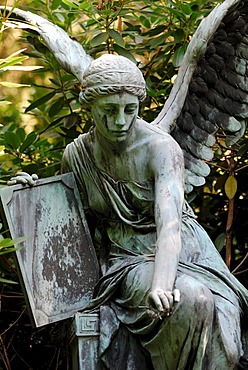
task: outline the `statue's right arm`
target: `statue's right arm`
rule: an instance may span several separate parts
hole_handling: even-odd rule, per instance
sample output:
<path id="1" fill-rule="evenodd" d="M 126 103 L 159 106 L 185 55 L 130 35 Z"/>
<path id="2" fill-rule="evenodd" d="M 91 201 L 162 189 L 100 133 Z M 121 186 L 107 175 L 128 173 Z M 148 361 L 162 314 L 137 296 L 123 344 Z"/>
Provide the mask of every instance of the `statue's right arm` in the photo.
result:
<path id="1" fill-rule="evenodd" d="M 28 173 L 24 172 L 18 172 L 17 171 L 16 176 L 12 177 L 11 178 L 7 183 L 7 185 L 11 186 L 12 185 L 21 184 L 25 185 L 27 184 L 31 186 L 33 186 L 35 182 L 38 178 L 39 177 L 35 174 L 29 175 Z"/>

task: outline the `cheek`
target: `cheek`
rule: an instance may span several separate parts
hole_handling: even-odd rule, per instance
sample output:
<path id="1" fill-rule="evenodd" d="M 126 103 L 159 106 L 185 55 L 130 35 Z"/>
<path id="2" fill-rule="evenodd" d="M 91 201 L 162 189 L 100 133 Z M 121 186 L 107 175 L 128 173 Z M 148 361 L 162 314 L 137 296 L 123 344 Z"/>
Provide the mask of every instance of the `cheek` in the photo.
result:
<path id="1" fill-rule="evenodd" d="M 138 116 L 135 116 L 129 119 L 129 126 L 130 128 L 135 124 L 137 117 Z"/>
<path id="2" fill-rule="evenodd" d="M 103 124 L 106 129 L 108 129 L 108 120 L 107 115 L 103 115 L 102 120 Z"/>

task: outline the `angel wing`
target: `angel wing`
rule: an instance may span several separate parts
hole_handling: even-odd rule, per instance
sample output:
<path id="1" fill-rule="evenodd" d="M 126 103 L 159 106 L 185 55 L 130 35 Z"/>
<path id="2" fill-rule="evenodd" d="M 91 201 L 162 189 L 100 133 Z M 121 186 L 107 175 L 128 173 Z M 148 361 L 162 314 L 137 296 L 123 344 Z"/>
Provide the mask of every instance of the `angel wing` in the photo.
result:
<path id="1" fill-rule="evenodd" d="M 201 22 L 189 45 L 171 93 L 158 117 L 153 123 L 170 133 L 183 149 L 185 160 L 185 185 L 187 193 L 191 192 L 194 186 L 199 186 L 205 184 L 205 177 L 209 174 L 210 170 L 206 162 L 212 159 L 213 153 L 211 148 L 216 140 L 214 134 L 220 127 L 226 134 L 232 134 L 228 137 L 230 145 L 238 140 L 244 133 L 248 116 L 248 7 L 247 1 L 227 0 L 215 8 L 206 19 Z"/>
<path id="2" fill-rule="evenodd" d="M 90 55 L 88 55 L 80 44 L 74 40 L 61 28 L 57 26 L 40 16 L 28 11 L 24 11 L 20 9 L 10 7 L 0 6 L 0 10 L 12 14 L 25 21 L 26 23 L 19 21 L 12 20 L 10 21 L 5 21 L 5 23 L 8 27 L 25 29 L 37 32 L 45 42 L 50 51 L 51 51 L 58 62 L 65 70 L 73 74 L 81 82 L 84 71 L 93 59 Z"/>
<path id="3" fill-rule="evenodd" d="M 238 0 L 225 0 L 222 4 L 217 6 L 201 23 L 189 45 L 172 91 L 161 112 L 153 123 L 172 135 L 179 144 L 183 150 L 185 159 L 185 186 L 186 192 L 192 191 L 193 187 L 204 184 L 206 176 L 211 172 L 206 162 L 212 159 L 213 153 L 211 148 L 215 141 L 214 133 L 220 128 L 229 133 L 234 133 L 229 142 L 237 140 L 243 135 L 248 114 L 247 104 L 248 100 L 248 39 L 247 35 L 248 25 L 248 5 L 246 1 Z M 28 23 L 8 22 L 8 26 L 31 29 L 39 33 L 61 66 L 74 75 L 81 81 L 84 70 L 92 59 L 85 52 L 81 45 L 69 37 L 67 33 L 57 26 L 41 17 L 30 12 L 14 9 L 13 13 Z M 6 9 L 11 12 L 11 8 L 0 6 L 0 9 Z"/>

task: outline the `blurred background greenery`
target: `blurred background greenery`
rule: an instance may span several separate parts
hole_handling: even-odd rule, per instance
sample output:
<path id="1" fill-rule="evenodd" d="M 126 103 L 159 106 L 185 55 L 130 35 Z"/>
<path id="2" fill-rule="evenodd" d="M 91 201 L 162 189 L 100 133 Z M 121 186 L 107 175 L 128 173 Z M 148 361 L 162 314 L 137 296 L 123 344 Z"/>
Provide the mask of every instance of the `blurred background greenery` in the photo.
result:
<path id="1" fill-rule="evenodd" d="M 65 145 L 83 132 L 87 132 L 92 123 L 89 112 L 81 107 L 78 101 L 80 86 L 76 79 L 61 69 L 51 53 L 36 34 L 10 28 L 4 24 L 8 17 L 3 11 L 0 20 L 0 176 L 0 185 L 5 186 L 7 180 L 18 170 L 35 173 L 40 177 L 59 175 L 61 158 Z M 141 116 L 149 122 L 156 117 L 169 94 L 189 41 L 201 21 L 219 1 L 197 0 L 199 1 L 163 0 L 158 1 L 100 0 L 87 1 L 81 0 L 19 0 L 14 1 L 3 1 L 1 5 L 8 5 L 31 11 L 46 18 L 64 29 L 84 46 L 85 50 L 95 58 L 104 53 L 116 53 L 127 57 L 136 62 L 144 74 L 147 84 L 147 97 L 141 107 Z M 248 248 L 247 237 L 247 170 L 247 134 L 236 144 L 227 149 L 223 137 L 218 136 L 210 174 L 205 185 L 194 191 L 188 199 L 193 207 L 199 221 L 207 231 L 230 268 L 243 283 L 248 287 L 247 272 L 248 266 L 246 260 Z M 2 303 L 0 342 L 2 364 L 0 369 L 70 369 L 68 362 L 67 345 L 54 343 L 50 332 L 57 328 L 32 330 L 26 310 L 22 292 L 19 286 L 2 283 L 1 291 Z M 0 257 L 0 278 L 18 282 L 14 260 L 5 254 Z"/>

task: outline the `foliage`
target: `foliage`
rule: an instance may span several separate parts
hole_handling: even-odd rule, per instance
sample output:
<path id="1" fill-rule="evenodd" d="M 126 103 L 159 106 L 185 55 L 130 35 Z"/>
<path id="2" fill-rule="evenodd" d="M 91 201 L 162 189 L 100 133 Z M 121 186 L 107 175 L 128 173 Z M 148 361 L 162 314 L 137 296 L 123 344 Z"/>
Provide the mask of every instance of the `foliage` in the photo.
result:
<path id="1" fill-rule="evenodd" d="M 199 23 L 219 1 L 195 0 L 145 0 L 141 1 L 119 0 L 50 0 L 18 0 L 14 5 L 41 15 L 64 29 L 81 43 L 89 54 L 96 58 L 103 53 L 115 53 L 126 56 L 138 64 L 147 80 L 148 95 L 141 108 L 141 116 L 149 122 L 155 118 L 169 93 L 188 44 Z M 82 132 L 87 132 L 92 123 L 89 112 L 80 106 L 78 100 L 80 85 L 76 79 L 60 68 L 48 49 L 35 33 L 22 32 L 21 37 L 12 44 L 17 47 L 19 41 L 21 46 L 10 51 L 10 55 L 0 59 L 0 79 L 4 71 L 4 81 L 0 82 L 4 94 L 0 99 L 0 181 L 3 185 L 16 170 L 23 170 L 30 173 L 37 173 L 40 178 L 59 174 L 62 153 L 65 146 Z M 199 221 L 205 227 L 223 255 L 230 263 L 231 268 L 239 268 L 235 273 L 247 270 L 247 263 L 244 259 L 247 253 L 246 221 L 247 197 L 245 171 L 247 164 L 247 136 L 228 149 L 221 136 L 217 140 L 216 150 L 211 172 L 206 184 L 191 196 L 189 200 L 194 207 Z M 42 330 L 37 337 L 27 329 L 26 340 L 20 337 L 26 333 L 15 332 L 17 326 L 11 326 L 10 330 L 0 337 L 4 356 L 3 362 L 6 369 L 11 369 L 12 361 L 18 368 L 53 369 L 61 369 L 67 366 L 61 359 L 58 348 L 52 346 L 46 329 Z M 49 347 L 51 351 L 51 357 L 46 364 L 36 364 L 34 352 L 24 351 L 23 358 L 30 358 L 29 368 L 7 344 L 15 334 L 17 345 L 39 347 L 41 352 Z M 3 21 L 11 21 L 11 15 L 1 14 L 0 23 L 1 45 L 6 45 L 13 32 Z M 11 320 L 27 325 L 27 316 L 24 310 L 24 304 L 20 302 L 17 316 L 12 315 Z M 14 67 L 18 77 L 18 84 L 32 86 L 15 89 L 12 80 Z M 4 284 L 2 292 L 12 290 L 9 296 L 21 294 Z M 237 275 L 244 284 L 248 285 L 245 273 Z M 8 311 L 10 299 L 3 299 L 3 305 Z M 31 63 L 34 67 L 31 73 L 26 63 Z"/>

